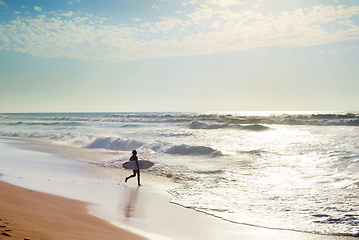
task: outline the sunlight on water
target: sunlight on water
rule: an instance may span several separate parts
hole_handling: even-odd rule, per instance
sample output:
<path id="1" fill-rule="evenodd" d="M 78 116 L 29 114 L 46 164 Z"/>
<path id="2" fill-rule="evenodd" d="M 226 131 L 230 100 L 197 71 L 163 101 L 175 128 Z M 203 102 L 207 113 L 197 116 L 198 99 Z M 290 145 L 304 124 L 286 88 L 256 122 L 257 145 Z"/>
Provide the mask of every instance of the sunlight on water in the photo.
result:
<path id="1" fill-rule="evenodd" d="M 109 151 L 113 155 L 107 159 L 85 159 L 101 167 L 120 168 L 123 161 L 127 160 L 132 149 L 137 148 L 141 159 L 150 159 L 156 163 L 147 173 L 169 178 L 178 183 L 179 187 L 169 191 L 173 197 L 172 202 L 234 222 L 273 228 L 278 228 L 329 234 L 346 234 L 355 235 L 359 233 L 359 206 L 357 196 L 359 185 L 359 117 L 358 113 L 308 112 L 219 112 L 215 113 L 98 113 L 38 114 L 14 114 L 0 115 L 0 136 L 7 137 L 38 139 L 57 142 L 76 147 L 82 147 L 84 151 L 89 150 Z"/>

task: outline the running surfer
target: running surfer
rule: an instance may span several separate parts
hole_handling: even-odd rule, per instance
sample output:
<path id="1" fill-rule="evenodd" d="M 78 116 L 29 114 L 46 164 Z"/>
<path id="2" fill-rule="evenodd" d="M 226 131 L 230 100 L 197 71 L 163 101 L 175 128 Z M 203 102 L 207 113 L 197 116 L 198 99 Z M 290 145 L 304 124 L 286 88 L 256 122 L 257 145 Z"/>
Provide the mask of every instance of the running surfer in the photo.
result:
<path id="1" fill-rule="evenodd" d="M 132 151 L 132 155 L 129 160 L 130 161 L 135 161 L 137 166 L 137 170 L 133 170 L 133 175 L 131 175 L 127 177 L 126 176 L 125 182 L 129 181 L 127 180 L 129 179 L 136 176 L 137 174 L 138 186 L 141 186 L 140 181 L 140 170 L 138 162 L 137 151 L 135 150 Z"/>

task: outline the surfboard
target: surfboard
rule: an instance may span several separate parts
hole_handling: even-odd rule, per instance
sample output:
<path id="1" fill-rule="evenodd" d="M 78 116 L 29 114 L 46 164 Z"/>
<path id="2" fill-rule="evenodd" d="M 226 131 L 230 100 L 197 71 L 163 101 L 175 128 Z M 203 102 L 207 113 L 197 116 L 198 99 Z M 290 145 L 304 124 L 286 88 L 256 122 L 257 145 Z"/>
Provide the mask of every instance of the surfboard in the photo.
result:
<path id="1" fill-rule="evenodd" d="M 153 162 L 145 160 L 138 160 L 138 162 L 140 169 L 147 169 L 153 166 L 154 164 Z M 122 164 L 123 168 L 137 170 L 137 165 L 135 161 L 128 161 Z"/>

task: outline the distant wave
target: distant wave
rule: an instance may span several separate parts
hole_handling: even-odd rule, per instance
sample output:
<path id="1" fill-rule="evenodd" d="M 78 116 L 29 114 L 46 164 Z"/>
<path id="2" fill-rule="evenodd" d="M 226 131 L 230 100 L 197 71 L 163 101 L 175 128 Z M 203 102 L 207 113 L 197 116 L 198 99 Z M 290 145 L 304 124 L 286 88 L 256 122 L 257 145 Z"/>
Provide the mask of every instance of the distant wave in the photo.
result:
<path id="1" fill-rule="evenodd" d="M 214 157 L 217 156 L 221 156 L 223 155 L 221 152 L 210 147 L 200 146 L 191 146 L 184 144 L 180 144 L 182 145 L 178 145 L 172 146 L 165 151 L 165 153 L 169 154 L 188 155 L 209 155 Z"/>
<path id="2" fill-rule="evenodd" d="M 46 124 L 46 122 L 52 122 L 48 124 L 59 124 L 56 122 L 112 122 L 135 123 L 173 123 L 190 122 L 191 129 L 216 129 L 225 128 L 230 126 L 247 125 L 268 125 L 272 124 L 291 125 L 340 126 L 359 126 L 359 113 L 328 113 L 322 112 L 294 113 L 243 113 L 239 112 L 237 113 L 211 113 L 207 114 L 203 113 L 86 113 L 78 113 L 56 114 L 12 114 L 0 115 L 0 121 L 3 125 L 7 121 L 14 119 L 14 122 L 28 122 L 25 120 L 30 120 L 35 124 Z"/>
<path id="3" fill-rule="evenodd" d="M 269 128 L 269 127 L 258 124 L 246 125 L 225 124 L 213 123 L 205 123 L 197 121 L 193 121 L 190 125 L 190 129 L 213 129 L 230 128 L 234 128 L 246 130 L 255 131 L 261 131 L 268 130 Z"/>
<path id="4" fill-rule="evenodd" d="M 270 129 L 269 127 L 258 124 L 254 124 L 252 125 L 241 125 L 240 127 L 243 129 L 254 131 L 264 131 Z"/>
<path id="5" fill-rule="evenodd" d="M 10 125 L 8 126 L 13 125 L 19 125 L 25 123 L 20 121 L 18 122 L 1 122 L 0 125 Z"/>
<path id="6" fill-rule="evenodd" d="M 212 170 L 208 171 L 195 171 L 195 173 L 200 174 L 214 174 L 212 175 L 217 174 L 221 174 L 225 172 L 224 170 Z"/>
<path id="7" fill-rule="evenodd" d="M 66 140 L 73 139 L 77 137 L 75 134 L 69 133 L 63 133 L 59 134 L 49 133 L 31 132 L 32 133 L 22 132 L 0 132 L 0 136 L 3 137 L 19 138 L 28 139 L 32 139 L 51 140 Z"/>
<path id="8" fill-rule="evenodd" d="M 241 123 L 269 124 L 292 125 L 303 125 L 324 126 L 359 126 L 359 115 L 353 113 L 339 114 L 341 113 L 336 114 L 332 113 L 333 114 L 323 114 L 319 113 L 315 114 L 287 114 L 271 115 L 263 117 L 257 116 L 247 116 L 240 119 Z"/>
<path id="9" fill-rule="evenodd" d="M 218 123 L 209 124 L 197 121 L 193 121 L 192 123 L 191 121 L 190 128 L 193 129 L 215 129 L 224 128 L 228 126 L 228 124 L 216 124 Z"/>
<path id="10" fill-rule="evenodd" d="M 254 149 L 256 150 L 242 151 L 238 151 L 238 153 L 243 154 L 256 155 L 260 155 L 266 153 L 264 150 L 260 149 Z"/>
<path id="11" fill-rule="evenodd" d="M 85 148 L 101 148 L 110 150 L 129 151 L 140 147 L 144 145 L 142 142 L 134 140 L 118 138 L 114 137 L 98 137 L 90 143 L 86 145 L 85 144 Z"/>
<path id="12" fill-rule="evenodd" d="M 51 126 L 55 125 L 70 126 L 75 126 L 82 125 L 82 123 L 76 122 L 40 122 L 22 121 L 15 121 L 11 122 L 0 122 L 0 125 L 22 125 L 20 124 L 26 125 L 30 125 L 28 126 L 34 125 Z"/>

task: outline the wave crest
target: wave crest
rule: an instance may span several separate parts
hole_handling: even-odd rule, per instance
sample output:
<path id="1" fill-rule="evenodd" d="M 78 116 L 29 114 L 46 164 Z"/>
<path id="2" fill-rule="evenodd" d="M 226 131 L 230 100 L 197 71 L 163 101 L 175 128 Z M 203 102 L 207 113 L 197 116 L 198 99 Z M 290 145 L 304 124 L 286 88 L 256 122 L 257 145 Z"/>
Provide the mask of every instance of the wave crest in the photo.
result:
<path id="1" fill-rule="evenodd" d="M 190 125 L 190 129 L 217 129 L 224 128 L 228 126 L 228 124 L 215 124 L 217 123 L 209 124 L 197 121 L 192 121 Z"/>
<path id="2" fill-rule="evenodd" d="M 110 150 L 129 151 L 140 147 L 144 145 L 142 142 L 134 140 L 117 138 L 113 137 L 98 137 L 90 143 L 86 145 L 85 144 L 85 148 L 102 148 Z"/>
<path id="3" fill-rule="evenodd" d="M 254 131 L 264 131 L 269 129 L 269 127 L 262 125 L 258 124 L 246 125 L 228 124 L 224 123 L 224 124 L 215 123 L 209 124 L 197 121 L 192 121 L 190 125 L 190 129 L 214 129 L 229 128 L 233 128 L 245 130 Z"/>
<path id="4" fill-rule="evenodd" d="M 184 144 L 180 144 L 182 145 L 177 145 L 169 147 L 165 152 L 165 153 L 169 154 L 188 155 L 209 155 L 213 157 L 218 156 L 223 156 L 223 154 L 221 152 L 210 147 L 200 146 L 191 146 Z"/>

